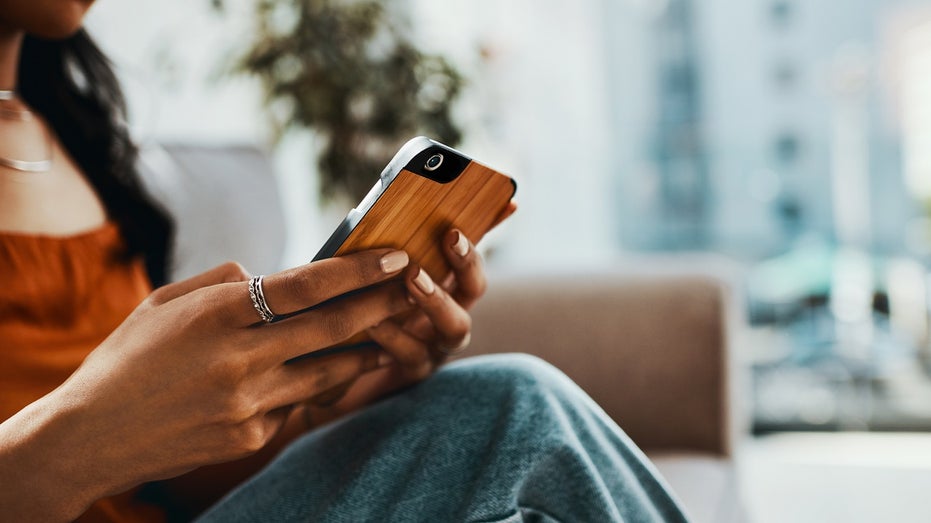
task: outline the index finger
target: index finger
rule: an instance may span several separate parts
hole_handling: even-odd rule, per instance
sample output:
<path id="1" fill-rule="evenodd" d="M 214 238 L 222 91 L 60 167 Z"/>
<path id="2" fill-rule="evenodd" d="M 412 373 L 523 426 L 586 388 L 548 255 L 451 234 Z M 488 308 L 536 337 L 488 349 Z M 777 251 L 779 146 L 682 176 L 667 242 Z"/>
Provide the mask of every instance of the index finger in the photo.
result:
<path id="1" fill-rule="evenodd" d="M 234 262 L 228 262 L 205 272 L 184 280 L 165 285 L 153 291 L 148 298 L 154 305 L 160 305 L 199 289 L 219 284 L 246 281 L 252 276 L 242 266 Z"/>
<path id="2" fill-rule="evenodd" d="M 282 316 L 305 310 L 342 295 L 371 286 L 394 277 L 410 263 L 406 252 L 392 249 L 374 249 L 339 257 L 321 260 L 266 276 L 262 284 L 267 305 L 276 316 Z M 250 297 L 247 282 L 232 284 L 241 287 L 241 292 L 233 293 L 239 296 L 232 305 L 230 313 L 242 324 L 250 325 L 256 323 L 260 318 Z"/>
<path id="3" fill-rule="evenodd" d="M 454 297 L 464 308 L 469 309 L 484 293 L 487 287 L 482 258 L 479 254 L 470 240 L 460 230 L 454 229 L 447 232 L 444 242 L 444 253 L 453 270 L 455 284 Z"/>

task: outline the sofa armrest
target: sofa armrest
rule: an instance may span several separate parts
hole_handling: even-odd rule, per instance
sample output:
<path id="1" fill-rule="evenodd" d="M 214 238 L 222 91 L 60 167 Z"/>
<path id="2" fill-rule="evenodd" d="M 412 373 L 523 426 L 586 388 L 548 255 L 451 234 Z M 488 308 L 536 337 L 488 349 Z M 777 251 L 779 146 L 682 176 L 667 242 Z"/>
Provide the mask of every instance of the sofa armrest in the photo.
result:
<path id="1" fill-rule="evenodd" d="M 697 451 L 730 457 L 732 427 L 729 410 L 727 290 L 723 282 L 708 276 L 642 276 L 616 275 L 526 277 L 493 280 L 486 296 L 473 311 L 474 327 L 471 355 L 501 352 L 527 352 L 548 361 L 573 378 L 645 451 Z"/>

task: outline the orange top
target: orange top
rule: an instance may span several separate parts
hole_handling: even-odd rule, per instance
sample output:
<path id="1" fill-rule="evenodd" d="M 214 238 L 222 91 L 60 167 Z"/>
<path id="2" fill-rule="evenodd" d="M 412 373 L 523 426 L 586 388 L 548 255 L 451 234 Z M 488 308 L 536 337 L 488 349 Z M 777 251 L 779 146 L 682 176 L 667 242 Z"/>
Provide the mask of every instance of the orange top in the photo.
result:
<path id="1" fill-rule="evenodd" d="M 85 357 L 117 327 L 150 291 L 150 285 L 141 260 L 126 262 L 119 257 L 123 244 L 117 225 L 109 223 L 98 229 L 73 236 L 57 237 L 0 232 L 0 421 L 5 420 L 26 406 L 53 390 L 78 368 Z M 161 508 L 136 500 L 136 489 L 118 496 L 98 501 L 78 521 L 85 522 L 165 521 Z"/>

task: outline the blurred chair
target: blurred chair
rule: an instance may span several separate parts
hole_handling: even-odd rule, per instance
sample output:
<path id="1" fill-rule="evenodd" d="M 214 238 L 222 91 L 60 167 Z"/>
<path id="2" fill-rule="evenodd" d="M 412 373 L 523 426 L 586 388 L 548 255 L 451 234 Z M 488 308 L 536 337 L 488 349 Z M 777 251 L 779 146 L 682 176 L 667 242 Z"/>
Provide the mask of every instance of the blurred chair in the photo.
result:
<path id="1" fill-rule="evenodd" d="M 743 520 L 733 461 L 734 423 L 729 348 L 736 310 L 729 287 L 714 272 L 715 261 L 679 262 L 659 271 L 655 262 L 635 264 L 641 268 L 595 274 L 493 275 L 486 297 L 475 308 L 472 348 L 467 355 L 501 352 L 524 352 L 537 355 L 560 368 L 586 390 L 652 459 L 697 523 L 729 523 Z M 179 228 L 174 277 L 182 278 L 230 259 L 238 260 L 255 273 L 277 270 L 284 244 L 283 220 L 271 166 L 260 150 L 240 147 L 167 146 L 144 154 L 144 176 L 148 185 L 176 218 Z"/>

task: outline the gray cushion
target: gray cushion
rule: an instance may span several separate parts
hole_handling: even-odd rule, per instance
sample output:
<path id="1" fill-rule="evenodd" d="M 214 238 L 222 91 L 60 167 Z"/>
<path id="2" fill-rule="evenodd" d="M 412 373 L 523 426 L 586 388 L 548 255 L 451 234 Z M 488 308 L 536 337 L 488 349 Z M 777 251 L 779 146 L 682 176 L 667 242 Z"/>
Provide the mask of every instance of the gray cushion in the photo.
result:
<path id="1" fill-rule="evenodd" d="M 140 168 L 144 184 L 154 198 L 163 204 L 176 223 L 175 255 L 172 261 L 171 280 L 184 279 L 227 261 L 238 261 L 254 274 L 263 274 L 279 270 L 286 239 L 286 232 L 276 178 L 267 155 L 256 147 L 240 146 L 163 145 L 146 147 L 141 152 Z"/>

